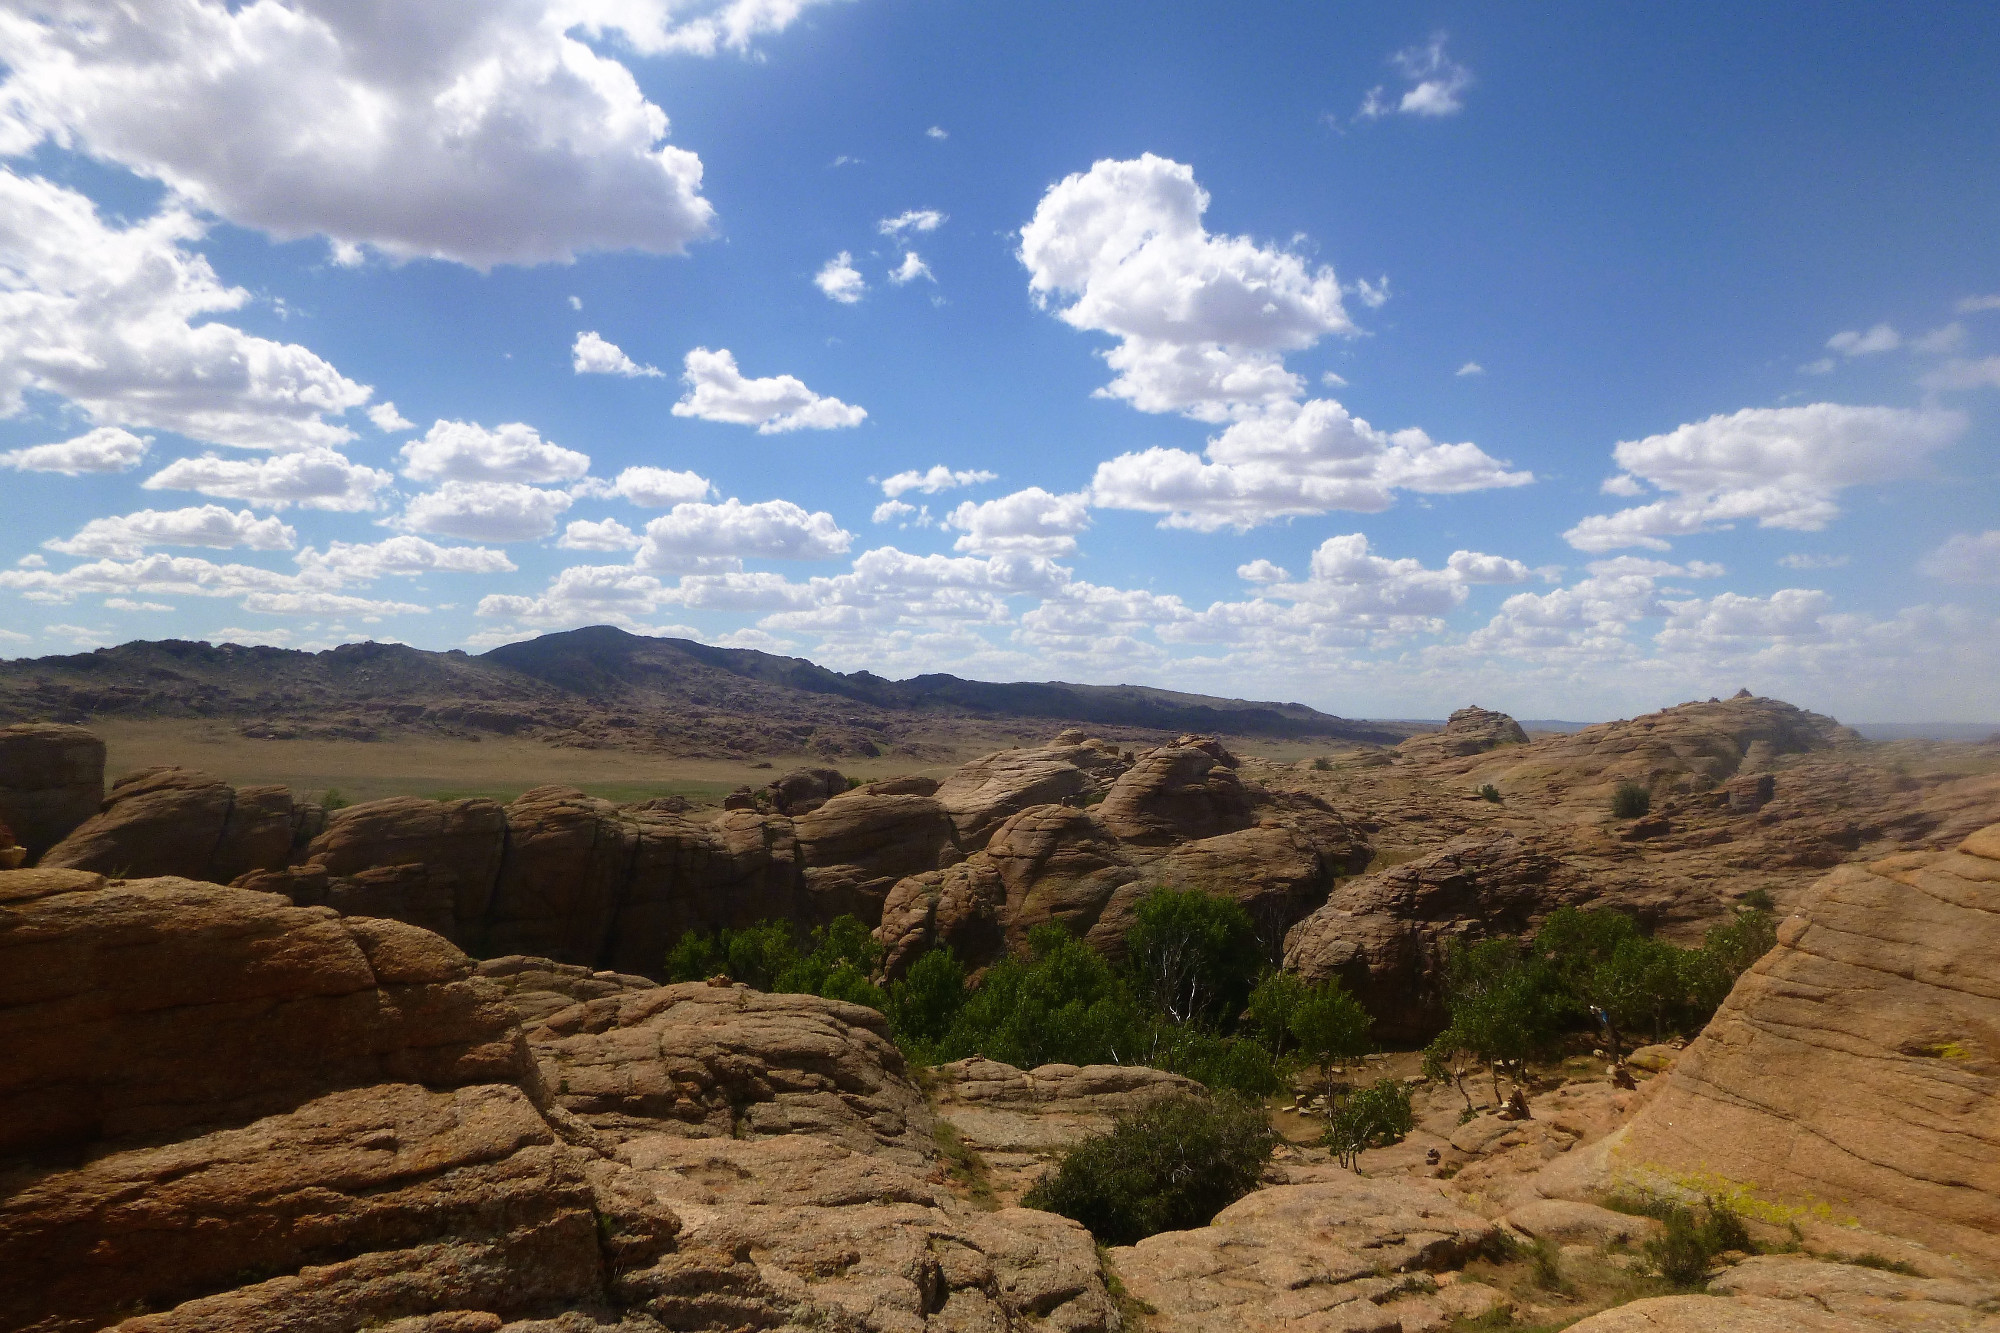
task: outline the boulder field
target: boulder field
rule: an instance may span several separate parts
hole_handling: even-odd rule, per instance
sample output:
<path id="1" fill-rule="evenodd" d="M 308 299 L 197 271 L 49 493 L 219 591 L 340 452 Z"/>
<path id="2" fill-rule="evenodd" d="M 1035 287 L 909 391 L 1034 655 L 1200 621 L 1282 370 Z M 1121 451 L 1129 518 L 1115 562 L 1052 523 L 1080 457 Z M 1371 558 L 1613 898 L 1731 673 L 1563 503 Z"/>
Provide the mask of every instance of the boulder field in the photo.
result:
<path id="1" fill-rule="evenodd" d="M 968 1209 L 941 1184 L 930 1115 L 874 1011 L 814 997 L 759 995 L 737 986 L 671 986 L 519 956 L 477 967 L 448 941 L 412 925 L 295 905 L 277 895 L 165 877 L 117 881 L 74 870 L 0 871 L 0 1327 L 40 1333 L 388 1329 L 403 1333 L 630 1333 L 784 1327 L 895 1331 L 1034 1328 L 1103 1333 L 1117 1324 L 1087 1232 L 1052 1214 Z"/>

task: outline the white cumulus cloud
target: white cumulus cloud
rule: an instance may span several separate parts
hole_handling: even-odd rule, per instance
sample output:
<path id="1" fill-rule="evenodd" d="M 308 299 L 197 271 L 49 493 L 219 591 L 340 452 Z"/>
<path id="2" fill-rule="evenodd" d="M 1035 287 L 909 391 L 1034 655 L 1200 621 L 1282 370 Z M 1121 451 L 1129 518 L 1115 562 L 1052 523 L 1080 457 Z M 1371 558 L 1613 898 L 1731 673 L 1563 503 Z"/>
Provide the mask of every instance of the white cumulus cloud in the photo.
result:
<path id="1" fill-rule="evenodd" d="M 830 299 L 843 304 L 857 303 L 867 291 L 867 285 L 859 270 L 854 267 L 851 252 L 841 251 L 818 271 L 813 280 L 815 285 Z"/>
<path id="2" fill-rule="evenodd" d="M 866 410 L 813 392 L 795 376 L 785 375 L 753 379 L 743 376 L 731 351 L 696 348 L 687 353 L 683 378 L 689 390 L 672 408 L 673 415 L 727 423 L 755 426 L 761 435 L 803 429 L 831 429 L 858 426 L 867 416 Z"/>
<path id="3" fill-rule="evenodd" d="M 1381 85 L 1369 90 L 1357 114 L 1362 119 L 1373 119 L 1395 113 L 1434 117 L 1451 115 L 1463 109 L 1462 93 L 1473 83 L 1470 71 L 1447 56 L 1444 50 L 1445 38 L 1441 35 L 1428 42 L 1398 51 L 1389 59 L 1410 85 L 1398 96 Z"/>
<path id="4" fill-rule="evenodd" d="M 1039 487 L 1032 487 L 986 502 L 963 502 L 944 518 L 944 525 L 963 532 L 954 545 L 959 551 L 990 555 L 1014 552 L 1047 556 L 1065 555 L 1076 551 L 1076 535 L 1089 527 L 1088 497 L 1085 493 L 1053 494 Z"/>
<path id="5" fill-rule="evenodd" d="M 878 224 L 879 233 L 886 236 L 899 237 L 908 232 L 933 232 L 948 219 L 946 214 L 933 209 L 906 210 L 897 216 L 882 219 Z"/>
<path id="6" fill-rule="evenodd" d="M 1848 357 L 1871 355 L 1895 350 L 1903 345 L 1903 339 L 1893 327 L 1886 323 L 1879 323 L 1865 331 L 1845 331 L 1837 333 L 1827 340 L 1826 347 Z"/>
<path id="7" fill-rule="evenodd" d="M 681 503 L 667 514 L 649 521 L 634 564 L 637 568 L 674 572 L 739 568 L 744 558 L 820 560 L 843 554 L 851 547 L 852 534 L 842 529 L 828 512 L 810 512 L 787 500 L 770 500 L 747 504 L 732 497 L 720 504 Z"/>
<path id="8" fill-rule="evenodd" d="M 620 348 L 593 331 L 578 333 L 572 348 L 573 371 L 578 374 L 609 374 L 627 377 L 659 377 L 664 373 L 654 366 L 637 363 Z"/>
<path id="9" fill-rule="evenodd" d="M 907 251 L 897 268 L 890 270 L 888 277 L 892 284 L 903 285 L 919 278 L 923 278 L 935 282 L 935 278 L 928 267 L 915 251 Z"/>
<path id="10" fill-rule="evenodd" d="M 412 497 L 395 524 L 406 531 L 451 536 L 477 541 L 512 542 L 542 538 L 553 534 L 557 517 L 571 506 L 574 498 L 566 492 L 540 488 L 516 482 L 450 480 L 432 491 Z"/>
<path id="11" fill-rule="evenodd" d="M 176 460 L 141 483 L 146 490 L 189 490 L 217 498 L 237 500 L 276 510 L 292 506 L 341 512 L 358 512 L 379 507 L 379 493 L 394 482 L 391 473 L 354 463 L 333 449 L 314 448 L 261 459 L 228 459 L 210 455 Z"/>
<path id="12" fill-rule="evenodd" d="M 339 445 L 353 434 L 331 418 L 364 404 L 372 393 L 302 346 L 252 336 L 214 318 L 248 303 L 249 292 L 222 283 L 205 257 L 184 247 L 204 234 L 205 227 L 178 203 L 127 227 L 107 225 L 88 198 L 65 187 L 0 168 L 0 284 L 6 291 L 4 318 L 0 318 L 0 413 L 19 413 L 26 390 L 42 390 L 74 401 L 99 425 L 163 429 L 223 445 L 280 450 Z M 25 21 L 0 16 L 0 35 Z M 0 110 L 0 145 L 5 139 L 5 112 Z"/>
<path id="13" fill-rule="evenodd" d="M 127 471 L 143 460 L 152 440 L 115 427 L 100 427 L 65 441 L 25 447 L 0 454 L 0 465 L 24 471 L 51 472 L 74 476 L 83 474 Z"/>
<path id="14" fill-rule="evenodd" d="M 70 538 L 45 540 L 43 548 L 65 554 L 137 559 L 148 546 L 193 546 L 263 550 L 292 550 L 297 544 L 297 531 L 273 516 L 260 519 L 248 510 L 232 511 L 216 504 L 165 511 L 148 509 L 125 515 L 91 519 Z"/>
<path id="15" fill-rule="evenodd" d="M 1951 583 L 1974 585 L 2000 585 L 2000 528 L 1977 533 L 1955 534 L 1925 556 L 1918 566 L 1923 574 Z"/>
<path id="16" fill-rule="evenodd" d="M 325 580 L 335 585 L 369 582 L 388 576 L 414 577 L 432 572 L 486 574 L 513 572 L 517 567 L 502 551 L 483 547 L 446 547 L 412 535 L 401 535 L 375 543 L 330 542 L 324 551 L 308 548 L 295 557 L 304 577 Z"/>
<path id="17" fill-rule="evenodd" d="M 622 470 L 613 484 L 613 491 L 633 504 L 643 507 L 659 508 L 706 499 L 714 488 L 708 480 L 691 471 L 680 471 L 647 466 L 635 466 Z"/>
<path id="18" fill-rule="evenodd" d="M 883 493 L 891 499 L 912 491 L 934 494 L 947 490 L 981 484 L 997 480 L 997 474 L 986 470 L 953 470 L 939 463 L 926 470 L 908 470 L 894 474 L 880 483 Z"/>
<path id="19" fill-rule="evenodd" d="M 713 209 L 699 194 L 703 165 L 694 153 L 667 144 L 668 121 L 622 64 L 569 34 L 580 23 L 643 46 L 699 51 L 733 43 L 719 14 L 738 11 L 734 31 L 773 30 L 801 8 L 797 0 L 720 10 L 691 25 L 674 17 L 687 6 L 628 0 L 499 0 L 493 3 L 368 5 L 164 0 L 137 7 L 104 0 L 73 0 L 54 11 L 17 11 L 0 24 L 0 59 L 7 67 L 0 146 L 20 154 L 44 138 L 71 144 L 162 182 L 203 209 L 286 240 L 323 233 L 349 263 L 364 244 L 392 255 L 440 257 L 478 266 L 568 260 L 580 251 L 630 249 L 670 254 L 711 232 Z"/>
<path id="20" fill-rule="evenodd" d="M 1953 442 L 1966 429 L 1966 417 L 1956 412 L 1821 403 L 1795 407 L 1746 409 L 1678 427 L 1672 432 L 1617 444 L 1613 455 L 1626 474 L 1669 494 L 1665 499 L 1612 514 L 1588 517 L 1563 535 L 1574 548 L 1596 552 L 1632 546 L 1667 550 L 1667 538 L 1711 531 L 1754 519 L 1762 527 L 1809 531 L 1821 529 L 1841 512 L 1835 496 L 1845 488 L 1908 476 L 1922 468 L 1928 455 Z"/>
<path id="21" fill-rule="evenodd" d="M 495 481 L 548 483 L 581 478 L 591 465 L 588 455 L 543 440 L 534 428 L 519 422 L 503 424 L 490 430 L 475 422 L 437 420 L 422 438 L 408 442 L 400 449 L 403 476 L 420 481 Z"/>
<path id="22" fill-rule="evenodd" d="M 1315 515 L 1336 509 L 1375 513 L 1391 505 L 1395 490 L 1448 493 L 1526 485 L 1535 479 L 1529 471 L 1513 471 L 1472 443 L 1440 444 L 1418 429 L 1382 432 L 1329 398 L 1299 403 L 1281 403 L 1237 422 L 1209 441 L 1205 460 L 1188 451 L 1157 446 L 1100 463 L 1089 490 L 1097 506 L 1163 513 L 1162 525 L 1212 531 L 1224 527 L 1246 529 L 1287 516 Z"/>
<path id="23" fill-rule="evenodd" d="M 563 549 L 608 551 L 637 549 L 642 543 L 642 538 L 616 519 L 606 519 L 599 521 L 576 520 L 569 522 L 562 537 L 556 544 Z"/>
<path id="24" fill-rule="evenodd" d="M 366 414 L 379 431 L 386 433 L 397 433 L 415 428 L 414 423 L 404 418 L 391 401 L 385 401 L 368 408 Z"/>
<path id="25" fill-rule="evenodd" d="M 1018 257 L 1029 271 L 1031 292 L 1042 305 L 1076 328 L 1110 334 L 1120 341 L 1104 355 L 1117 377 L 1101 392 L 1150 412 L 1179 411 L 1203 420 L 1221 421 L 1247 407 L 1298 397 L 1303 382 L 1282 366 L 1283 352 L 1308 348 L 1327 334 L 1354 331 L 1341 303 L 1340 285 L 1330 267 L 1312 267 L 1299 255 L 1242 237 L 1210 234 L 1201 221 L 1210 201 L 1186 165 L 1148 154 L 1131 161 L 1103 160 L 1049 188 L 1022 233 Z"/>

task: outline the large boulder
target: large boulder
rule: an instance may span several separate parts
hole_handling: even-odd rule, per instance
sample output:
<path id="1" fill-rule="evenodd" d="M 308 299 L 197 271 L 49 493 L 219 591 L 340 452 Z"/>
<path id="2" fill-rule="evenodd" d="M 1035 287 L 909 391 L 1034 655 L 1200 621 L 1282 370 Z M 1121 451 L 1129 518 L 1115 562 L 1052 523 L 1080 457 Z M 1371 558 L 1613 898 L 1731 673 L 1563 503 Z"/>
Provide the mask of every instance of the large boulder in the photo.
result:
<path id="1" fill-rule="evenodd" d="M 1470 834 L 1423 858 L 1338 884 L 1323 904 L 1292 928 L 1285 940 L 1285 965 L 1309 981 L 1337 978 L 1375 1015 L 1375 1032 L 1384 1040 L 1422 1042 L 1444 1022 L 1442 967 L 1447 946 L 1456 939 L 1469 943 L 1496 934 L 1519 935 L 1573 895 L 1565 893 L 1562 861 L 1538 844 L 1511 836 Z"/>
<path id="2" fill-rule="evenodd" d="M 1438 1327 L 1454 1317 L 1477 1317 L 1505 1304 L 1494 1289 L 1470 1282 L 1441 1288 L 1449 1309 L 1404 1275 L 1459 1267 L 1495 1237 L 1495 1226 L 1451 1199 L 1440 1186 L 1428 1181 L 1366 1177 L 1335 1169 L 1314 1182 L 1261 1188 L 1221 1211 L 1206 1228 L 1153 1235 L 1133 1246 L 1110 1250 L 1110 1260 L 1130 1294 L 1154 1308 L 1163 1333 L 1249 1333 L 1314 1327 L 1362 1333 L 1399 1333 L 1406 1324 Z"/>
<path id="3" fill-rule="evenodd" d="M 1235 772 L 1239 761 L 1212 737 L 1183 736 L 1174 743 L 1145 753 L 1111 787 L 1094 813 L 1107 834 L 1126 843 L 1162 845 L 1207 837 L 1248 827 L 1254 820 L 1251 795 Z"/>
<path id="4" fill-rule="evenodd" d="M 1875 1231 L 1916 1240 L 2000 1271 L 2000 824 L 1970 835 L 1954 852 L 1909 854 L 1837 869 L 1819 881 L 1780 927 L 1778 946 L 1743 977 L 1709 1026 L 1662 1078 L 1664 1086 L 1609 1152 L 1612 1174 L 1677 1181 L 1696 1174 L 1735 1181 L 1774 1201 L 1809 1208 L 1826 1201 Z"/>
<path id="5" fill-rule="evenodd" d="M 914 1165 L 934 1155 L 930 1117 L 880 1014 L 870 1008 L 806 995 L 768 995 L 740 986 L 695 982 L 595 997 L 552 1015 L 528 1034 L 544 1078 L 560 1104 L 587 1124 L 614 1137 L 666 1132 L 706 1138 L 746 1138 L 807 1133 L 868 1153 L 884 1153 Z"/>
<path id="6" fill-rule="evenodd" d="M 172 878 L 111 882 L 87 872 L 39 869 L 0 873 L 0 1101 L 0 1153 L 170 1131 L 193 1124 L 287 1110 L 328 1089 L 401 1080 L 441 1087 L 532 1078 L 532 1063 L 501 994 L 472 977 L 472 963 L 444 940 L 400 922 L 345 918 L 326 908 L 300 908 L 277 896 Z"/>
<path id="7" fill-rule="evenodd" d="M 937 798 L 955 825 L 960 843 L 968 852 L 983 847 L 996 829 L 1009 818 L 1033 806 L 1078 802 L 1103 793 L 1111 781 L 1130 766 L 1131 758 L 1114 744 L 1072 729 L 1062 732 L 1047 746 L 997 751 L 963 765 L 936 788 Z"/>
<path id="8" fill-rule="evenodd" d="M 896 882 L 909 875 L 936 870 L 961 859 L 951 818 L 936 797 L 911 793 L 891 793 L 866 788 L 834 796 L 792 821 L 805 866 L 804 883 L 813 919 L 825 921 L 842 914 L 856 915 L 872 928 L 879 923 L 885 898 Z"/>
<path id="9" fill-rule="evenodd" d="M 0 822 L 11 828 L 30 863 L 99 811 L 103 796 L 105 746 L 101 739 L 83 728 L 55 723 L 21 723 L 0 728 Z"/>
<path id="10" fill-rule="evenodd" d="M 1454 711 L 1441 731 L 1421 734 L 1403 742 L 1396 748 L 1404 758 L 1420 763 L 1437 759 L 1462 757 L 1487 752 L 1504 746 L 1528 744 L 1529 737 L 1512 716 L 1473 705 Z"/>
<path id="11" fill-rule="evenodd" d="M 113 784 L 99 811 L 42 856 L 39 865 L 132 877 L 174 875 L 225 883 L 247 873 L 282 869 L 319 826 L 323 813 L 317 805 L 294 803 L 289 790 L 281 786 L 234 788 L 208 773 L 179 767 L 155 767 L 128 774 Z"/>

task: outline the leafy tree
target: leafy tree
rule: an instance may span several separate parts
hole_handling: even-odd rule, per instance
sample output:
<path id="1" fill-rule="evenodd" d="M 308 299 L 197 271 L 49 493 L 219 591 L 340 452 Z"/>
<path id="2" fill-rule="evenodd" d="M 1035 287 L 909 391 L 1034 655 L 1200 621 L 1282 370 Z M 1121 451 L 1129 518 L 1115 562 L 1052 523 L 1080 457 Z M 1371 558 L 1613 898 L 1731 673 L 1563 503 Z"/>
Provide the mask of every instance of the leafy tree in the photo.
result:
<path id="1" fill-rule="evenodd" d="M 1046 923 L 1030 931 L 1028 958 L 1005 958 L 989 969 L 980 987 L 965 1000 L 941 1044 L 940 1057 L 948 1060 L 976 1054 L 1025 1068 L 1056 1062 L 1082 1064 L 1130 1061 L 1145 1048 L 1149 1025 L 1129 986 L 1096 951 L 1070 935 L 1060 924 Z"/>
<path id="2" fill-rule="evenodd" d="M 1730 919 L 1709 928 L 1699 953 L 1689 960 L 1691 1000 L 1700 1023 L 1705 1024 L 1729 993 L 1738 978 L 1776 945 L 1776 919 L 1768 909 L 1754 905 L 1737 906 Z"/>
<path id="3" fill-rule="evenodd" d="M 1468 946 L 1456 940 L 1448 948 L 1445 970 L 1449 1024 L 1431 1046 L 1431 1060 L 1442 1065 L 1453 1052 L 1466 1053 L 1487 1064 L 1492 1076 L 1495 1101 L 1499 1100 L 1499 1068 L 1503 1065 L 1519 1065 L 1548 1047 L 1562 1026 L 1567 997 L 1559 982 L 1540 960 L 1523 956 L 1519 945 L 1510 939 L 1492 939 Z"/>
<path id="4" fill-rule="evenodd" d="M 800 954 L 791 923 L 771 919 L 736 930 L 725 929 L 712 936 L 690 931 L 683 935 L 666 957 L 666 969 L 668 981 L 703 980 L 719 974 L 759 990 L 774 991 L 777 979 L 800 961 Z"/>
<path id="5" fill-rule="evenodd" d="M 1308 995 L 1308 986 L 1295 972 L 1271 971 L 1252 990 L 1247 1001 L 1246 1012 L 1249 1022 L 1262 1036 L 1275 1059 L 1283 1057 L 1293 1015 Z"/>
<path id="6" fill-rule="evenodd" d="M 1210 1088 L 1252 1097 L 1267 1096 L 1283 1090 L 1284 1082 L 1277 1060 L 1261 1042 L 1243 1036 L 1226 1036 L 1204 1026 L 1155 1021 L 1144 1063 L 1192 1078 Z"/>
<path id="7" fill-rule="evenodd" d="M 1298 1043 L 1298 1053 L 1319 1067 L 1330 1112 L 1337 1092 L 1332 1070 L 1338 1065 L 1365 1054 L 1369 1047 L 1368 1035 L 1373 1019 L 1361 1005 L 1336 979 L 1329 979 L 1309 989 L 1292 1011 L 1287 1024 Z"/>
<path id="8" fill-rule="evenodd" d="M 1169 1096 L 1117 1117 L 1110 1132 L 1080 1140 L 1023 1196 L 1023 1205 L 1061 1214 L 1083 1223 L 1102 1244 L 1129 1245 L 1155 1233 L 1204 1226 L 1222 1209 L 1256 1187 L 1277 1141 L 1262 1106 L 1241 1098 Z"/>
<path id="9" fill-rule="evenodd" d="M 899 1043 L 920 1053 L 932 1050 L 943 1040 L 966 1001 L 965 970 L 949 948 L 929 950 L 914 961 L 903 977 L 889 986 L 887 1013 Z"/>
<path id="10" fill-rule="evenodd" d="M 1138 990 L 1174 1023 L 1219 1022 L 1239 1011 L 1261 960 L 1254 923 L 1236 900 L 1196 889 L 1155 888 L 1136 904 L 1134 923 L 1125 936 L 1127 959 Z"/>
<path id="11" fill-rule="evenodd" d="M 886 998 L 870 979 L 880 965 L 884 949 L 859 919 L 850 915 L 841 915 L 825 926 L 813 928 L 811 951 L 777 974 L 770 989 L 780 993 L 808 993 L 864 1004 L 881 1010 L 886 1004 Z"/>

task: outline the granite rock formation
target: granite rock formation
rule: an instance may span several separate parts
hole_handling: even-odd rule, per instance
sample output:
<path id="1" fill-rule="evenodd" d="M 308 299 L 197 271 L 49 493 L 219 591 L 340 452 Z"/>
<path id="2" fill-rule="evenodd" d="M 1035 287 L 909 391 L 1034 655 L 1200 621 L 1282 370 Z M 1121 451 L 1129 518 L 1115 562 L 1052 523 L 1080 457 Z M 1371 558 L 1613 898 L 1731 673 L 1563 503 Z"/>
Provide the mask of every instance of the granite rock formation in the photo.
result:
<path id="1" fill-rule="evenodd" d="M 1406 759 L 1419 762 L 1480 754 L 1509 745 L 1526 745 L 1530 739 L 1513 717 L 1474 705 L 1454 711 L 1441 731 L 1421 734 L 1403 742 L 1397 747 L 1398 753 Z"/>
<path id="2" fill-rule="evenodd" d="M 872 1012 L 810 997 L 757 997 L 739 987 L 669 987 L 522 956 L 476 967 L 446 940 L 401 922 L 343 916 L 265 893 L 169 878 L 115 881 L 71 869 L 0 872 L 0 1273 L 39 1279 L 0 1282 L 0 1326 L 44 1333 L 206 1333 L 383 1328 L 405 1333 L 662 1333 L 766 1327 L 837 1327 L 868 1333 L 1037 1328 L 1106 1333 L 1117 1323 L 1087 1232 L 1048 1214 L 968 1211 L 940 1187 L 927 1113 Z"/>
<path id="3" fill-rule="evenodd" d="M 1780 930 L 1779 946 L 1742 979 L 1707 1029 L 1664 1077 L 1664 1087 L 1609 1153 L 1613 1173 L 1668 1177 L 1704 1172 L 1744 1183 L 1774 1201 L 1808 1207 L 1824 1201 L 1870 1228 L 1966 1256 L 2000 1273 L 2000 824 L 1980 830 L 1950 852 L 1909 854 L 1834 871 L 1812 888 Z"/>
<path id="4" fill-rule="evenodd" d="M 32 862 L 97 812 L 103 797 L 105 746 L 99 738 L 84 728 L 49 722 L 33 722 L 0 727 L 0 823 L 7 824 Z"/>

